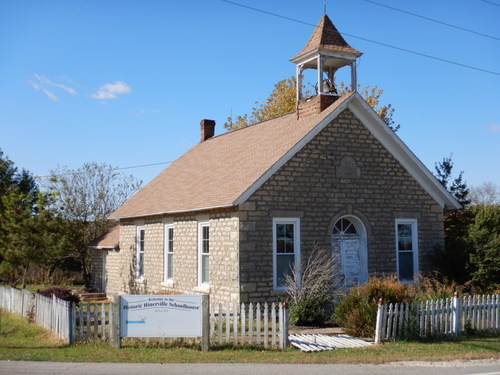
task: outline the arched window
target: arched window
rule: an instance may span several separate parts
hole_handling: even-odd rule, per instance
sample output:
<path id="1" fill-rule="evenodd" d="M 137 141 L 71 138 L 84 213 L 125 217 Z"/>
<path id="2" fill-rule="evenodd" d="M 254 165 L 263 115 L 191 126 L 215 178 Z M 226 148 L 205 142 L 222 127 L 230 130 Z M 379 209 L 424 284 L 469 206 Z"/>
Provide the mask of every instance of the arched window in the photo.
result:
<path id="1" fill-rule="evenodd" d="M 333 234 L 350 235 L 357 235 L 358 233 L 355 226 L 354 225 L 349 219 L 345 218 L 340 218 L 336 223 L 333 230 Z"/>

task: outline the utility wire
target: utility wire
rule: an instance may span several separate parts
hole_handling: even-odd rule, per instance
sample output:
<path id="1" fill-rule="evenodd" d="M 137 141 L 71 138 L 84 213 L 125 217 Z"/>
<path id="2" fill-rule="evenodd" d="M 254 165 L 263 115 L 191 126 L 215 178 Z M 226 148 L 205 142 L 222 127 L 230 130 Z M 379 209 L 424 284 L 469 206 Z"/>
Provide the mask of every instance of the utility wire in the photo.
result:
<path id="1" fill-rule="evenodd" d="M 147 164 L 139 165 L 135 166 L 121 167 L 113 168 L 113 170 L 119 170 L 130 169 L 146 167 L 159 165 L 170 164 L 174 162 L 170 161 L 166 161 L 168 162 L 163 162 Z"/>
<path id="2" fill-rule="evenodd" d="M 498 7 L 500 7 L 500 4 L 490 1 L 486 0 L 479 0 L 489 4 L 494 5 Z"/>
<path id="3" fill-rule="evenodd" d="M 401 51 L 409 53 L 423 57 L 447 63 L 490 74 L 500 76 L 499 72 L 492 71 L 457 62 L 434 56 L 429 55 L 415 51 L 400 47 L 395 46 L 365 38 L 361 37 L 351 34 L 342 32 L 341 34 L 349 36 L 353 38 L 365 41 Z M 271 15 L 280 18 L 311 26 L 315 27 L 316 25 L 300 20 L 285 16 L 275 13 L 252 7 L 242 4 L 228 0 L 220 0 L 220 1 L 237 6 L 249 9 L 258 12 Z"/>
<path id="4" fill-rule="evenodd" d="M 372 0 L 363 0 L 363 1 L 389 9 L 410 15 L 416 17 L 433 22 L 464 31 L 485 37 L 500 41 L 500 38 L 486 34 L 482 33 L 455 25 L 451 24 L 431 18 L 407 11 L 397 8 L 383 4 L 377 2 Z"/>
<path id="5" fill-rule="evenodd" d="M 145 167 L 161 165 L 174 163 L 171 161 L 167 161 L 165 162 L 153 163 L 133 166 L 121 167 L 117 167 L 111 168 L 112 171 L 119 170 L 132 169 Z M 56 176 L 74 175 L 83 174 L 87 172 L 79 172 L 73 171 L 75 172 L 69 172 L 55 175 Z M 52 177 L 53 175 L 35 175 L 32 177 L 36 178 L 41 179 L 47 179 Z"/>

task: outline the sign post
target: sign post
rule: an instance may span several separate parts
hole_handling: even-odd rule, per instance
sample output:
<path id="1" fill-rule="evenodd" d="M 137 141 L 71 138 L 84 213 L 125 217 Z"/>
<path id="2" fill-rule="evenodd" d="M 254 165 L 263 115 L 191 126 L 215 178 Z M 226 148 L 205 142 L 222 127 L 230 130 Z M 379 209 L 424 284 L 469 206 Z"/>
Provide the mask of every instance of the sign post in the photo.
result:
<path id="1" fill-rule="evenodd" d="M 210 304 L 209 301 L 209 295 L 202 295 L 202 329 L 201 348 L 203 352 L 208 352 L 209 348 L 209 321 L 210 323 L 209 316 L 209 308 Z"/>
<path id="2" fill-rule="evenodd" d="M 120 300 L 121 300 L 120 296 L 114 296 L 113 298 L 112 309 L 112 328 L 111 326 L 114 346 L 115 348 L 119 348 L 121 347 L 121 343 L 120 320 Z"/>

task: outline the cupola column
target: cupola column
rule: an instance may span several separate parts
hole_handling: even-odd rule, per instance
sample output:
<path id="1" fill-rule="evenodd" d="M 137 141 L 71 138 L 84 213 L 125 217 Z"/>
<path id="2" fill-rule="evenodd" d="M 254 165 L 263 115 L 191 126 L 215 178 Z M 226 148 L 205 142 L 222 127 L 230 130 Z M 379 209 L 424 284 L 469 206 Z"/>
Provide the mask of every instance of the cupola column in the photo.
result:
<path id="1" fill-rule="evenodd" d="M 317 69 L 317 77 L 316 94 L 319 98 L 314 101 L 320 103 L 318 107 L 320 112 L 340 97 L 335 86 L 335 75 L 338 70 L 346 66 L 350 66 L 351 70 L 351 77 L 350 90 L 357 91 L 356 59 L 362 55 L 362 53 L 348 45 L 326 14 L 322 17 L 304 48 L 295 56 L 290 60 L 296 64 L 297 106 L 299 112 L 303 101 L 311 102 L 312 98 L 304 98 L 302 93 L 303 73 L 305 69 Z"/>

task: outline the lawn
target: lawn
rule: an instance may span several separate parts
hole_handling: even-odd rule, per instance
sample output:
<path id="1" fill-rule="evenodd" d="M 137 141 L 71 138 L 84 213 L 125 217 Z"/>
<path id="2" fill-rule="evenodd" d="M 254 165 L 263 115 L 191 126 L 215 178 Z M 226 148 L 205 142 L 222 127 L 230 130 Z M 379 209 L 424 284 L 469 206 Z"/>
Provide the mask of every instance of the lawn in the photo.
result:
<path id="1" fill-rule="evenodd" d="M 135 342 L 127 343 L 120 349 L 116 349 L 109 343 L 98 341 L 76 344 L 66 345 L 49 333 L 35 324 L 29 323 L 24 319 L 2 310 L 0 326 L 0 360 L 61 361 L 86 362 L 126 362 L 175 363 L 211 362 L 230 363 L 382 363 L 392 361 L 422 360 L 426 361 L 451 360 L 466 360 L 492 358 L 500 359 L 500 337 L 465 337 L 437 341 L 415 342 L 399 342 L 358 349 L 342 349 L 313 353 L 303 353 L 295 349 L 281 350 L 265 350 L 259 347 L 234 348 L 230 347 L 212 347 L 208 353 L 202 353 L 196 346 L 162 345 L 147 345 Z"/>

